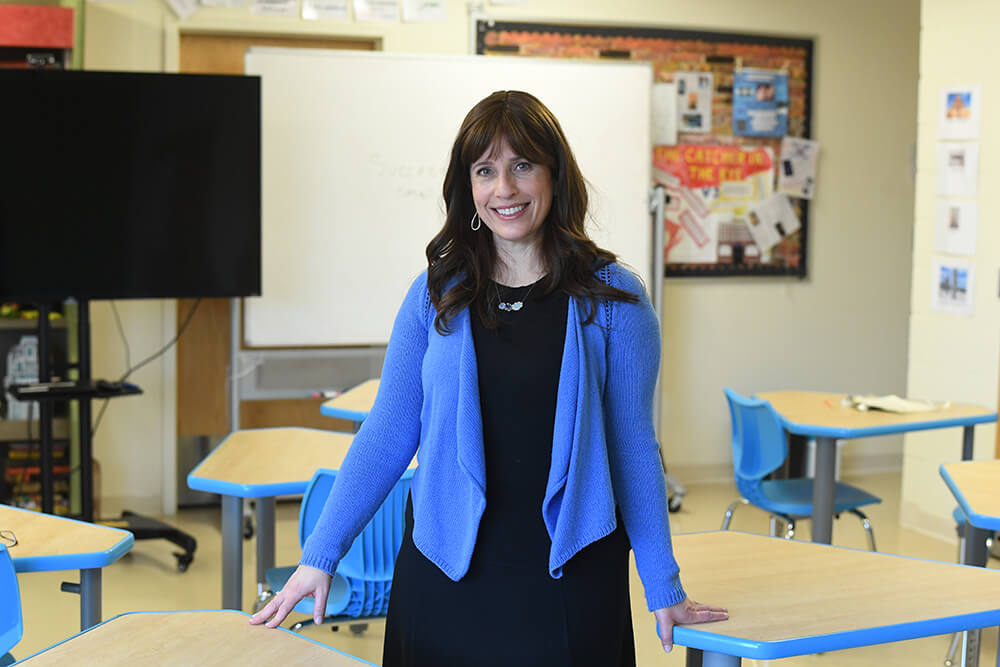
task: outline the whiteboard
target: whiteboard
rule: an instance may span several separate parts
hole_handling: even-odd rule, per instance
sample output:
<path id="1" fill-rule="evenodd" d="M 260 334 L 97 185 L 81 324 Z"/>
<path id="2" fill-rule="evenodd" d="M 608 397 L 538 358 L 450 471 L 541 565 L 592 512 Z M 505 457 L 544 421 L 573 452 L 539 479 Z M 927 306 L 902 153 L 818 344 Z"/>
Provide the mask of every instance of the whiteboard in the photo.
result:
<path id="1" fill-rule="evenodd" d="M 648 209 L 651 154 L 650 131 L 651 66 L 647 63 L 600 63 L 520 58 L 394 54 L 300 49 L 252 48 L 245 54 L 246 73 L 262 77 L 262 296 L 244 301 L 244 343 L 252 347 L 372 345 L 386 344 L 396 312 L 411 282 L 426 266 L 424 248 L 445 222 L 442 186 L 451 146 L 465 114 L 480 100 L 496 90 L 519 89 L 536 95 L 558 117 L 591 191 L 589 233 L 599 245 L 615 252 L 650 284 L 651 227 Z"/>

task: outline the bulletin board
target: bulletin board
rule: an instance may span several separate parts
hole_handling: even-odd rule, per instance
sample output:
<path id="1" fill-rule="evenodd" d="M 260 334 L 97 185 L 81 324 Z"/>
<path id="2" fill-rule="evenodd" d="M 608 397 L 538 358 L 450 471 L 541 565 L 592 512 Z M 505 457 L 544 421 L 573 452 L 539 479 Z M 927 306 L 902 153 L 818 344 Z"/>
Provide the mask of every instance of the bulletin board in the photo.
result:
<path id="1" fill-rule="evenodd" d="M 775 197 L 783 137 L 811 138 L 813 40 L 805 39 L 640 27 L 575 25 L 477 20 L 476 52 L 483 55 L 646 61 L 654 67 L 654 100 L 666 90 L 678 104 L 653 106 L 652 174 L 654 183 L 666 186 L 668 197 L 665 231 L 665 277 L 734 275 L 805 276 L 809 210 L 806 197 Z M 777 199 L 792 222 L 777 223 L 778 236 L 761 235 L 758 212 L 770 209 Z M 675 144 L 656 144 L 656 124 L 676 125 Z M 692 225 L 687 211 L 702 211 L 712 226 Z"/>

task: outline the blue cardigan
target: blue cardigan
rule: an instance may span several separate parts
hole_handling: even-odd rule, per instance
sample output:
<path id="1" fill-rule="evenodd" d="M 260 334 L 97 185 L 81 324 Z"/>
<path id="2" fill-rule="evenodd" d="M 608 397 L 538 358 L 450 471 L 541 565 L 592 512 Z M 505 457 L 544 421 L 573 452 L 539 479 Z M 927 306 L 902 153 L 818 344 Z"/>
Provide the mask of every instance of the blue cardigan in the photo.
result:
<path id="1" fill-rule="evenodd" d="M 550 576 L 561 577 L 563 564 L 584 547 L 616 529 L 616 505 L 621 512 L 650 610 L 673 605 L 685 599 L 671 545 L 665 482 L 652 420 L 652 405 L 661 345 L 656 318 L 639 279 L 615 263 L 600 270 L 604 281 L 641 297 L 639 302 L 604 301 L 591 325 L 584 325 L 586 304 L 570 298 L 556 405 L 551 464 L 541 513 L 552 542 L 549 560 Z M 345 459 L 320 518 L 304 546 L 300 562 L 331 573 L 416 454 L 418 462 L 411 488 L 414 518 L 413 540 L 417 548 L 453 580 L 460 580 L 468 570 L 485 504 L 485 465 L 476 358 L 467 308 L 451 321 L 451 334 L 442 337 L 434 328 L 425 272 L 413 282 L 397 315 L 386 354 L 377 397 Z"/>

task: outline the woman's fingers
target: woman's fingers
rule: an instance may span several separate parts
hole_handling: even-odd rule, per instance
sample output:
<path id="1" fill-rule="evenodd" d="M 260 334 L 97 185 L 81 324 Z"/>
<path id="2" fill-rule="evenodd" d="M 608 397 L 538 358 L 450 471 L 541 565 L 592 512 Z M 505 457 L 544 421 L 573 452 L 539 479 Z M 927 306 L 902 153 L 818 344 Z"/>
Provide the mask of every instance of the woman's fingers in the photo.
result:
<path id="1" fill-rule="evenodd" d="M 314 601 L 313 619 L 315 624 L 318 625 L 322 624 L 325 613 L 325 609 L 326 603 L 325 596 L 316 595 Z"/>
<path id="2" fill-rule="evenodd" d="M 249 622 L 252 624 L 257 625 L 263 623 L 272 616 L 277 609 L 280 603 L 278 596 L 276 595 L 270 599 L 266 605 L 251 616 Z"/>
<path id="3" fill-rule="evenodd" d="M 293 609 L 296 602 L 290 599 L 290 597 L 286 597 L 282 599 L 277 610 L 272 617 L 266 624 L 267 627 L 274 628 L 278 626 L 287 616 Z"/>
<path id="4" fill-rule="evenodd" d="M 716 608 L 710 609 L 702 609 L 694 611 L 694 620 L 688 621 L 690 623 L 701 623 L 725 620 L 729 617 L 727 610 Z"/>
<path id="5" fill-rule="evenodd" d="M 657 620 L 657 628 L 664 650 L 669 653 L 673 647 L 673 629 L 676 624 L 693 624 L 727 620 L 729 616 L 727 608 L 698 603 L 690 599 L 686 599 L 680 603 L 669 607 L 658 609 L 653 612 Z"/>

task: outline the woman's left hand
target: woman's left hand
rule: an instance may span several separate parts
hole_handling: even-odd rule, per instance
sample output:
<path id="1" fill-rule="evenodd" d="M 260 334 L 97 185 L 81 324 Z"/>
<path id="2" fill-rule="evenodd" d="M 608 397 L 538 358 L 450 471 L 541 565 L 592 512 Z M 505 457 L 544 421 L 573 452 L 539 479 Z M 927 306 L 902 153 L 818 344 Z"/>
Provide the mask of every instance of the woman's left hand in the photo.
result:
<path id="1" fill-rule="evenodd" d="M 658 632 L 665 652 L 670 652 L 673 647 L 672 626 L 679 624 L 693 624 L 725 620 L 729 618 L 728 609 L 698 603 L 686 597 L 682 602 L 669 607 L 653 610 L 657 623 Z"/>

